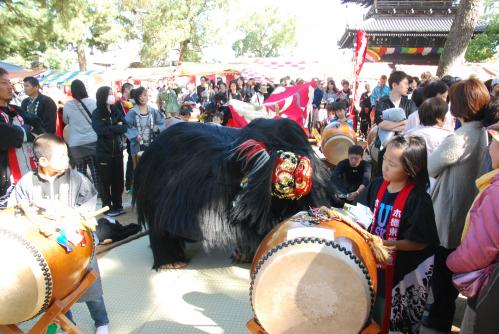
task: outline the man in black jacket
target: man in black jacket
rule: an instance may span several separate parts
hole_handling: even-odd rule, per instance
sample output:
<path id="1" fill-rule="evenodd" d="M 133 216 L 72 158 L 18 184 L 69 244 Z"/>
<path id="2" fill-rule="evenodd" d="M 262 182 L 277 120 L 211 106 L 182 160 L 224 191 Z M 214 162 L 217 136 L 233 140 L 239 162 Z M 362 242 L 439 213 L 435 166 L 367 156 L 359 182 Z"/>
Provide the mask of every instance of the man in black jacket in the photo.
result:
<path id="1" fill-rule="evenodd" d="M 395 71 L 391 73 L 388 81 L 391 90 L 389 95 L 383 97 L 376 103 L 375 110 L 375 122 L 378 128 L 390 131 L 400 132 L 405 129 L 406 121 L 395 122 L 387 120 L 383 120 L 382 114 L 384 110 L 392 108 L 401 108 L 405 111 L 406 119 L 409 115 L 417 110 L 415 103 L 407 97 L 409 85 L 408 75 L 402 71 Z M 385 148 L 379 152 L 376 171 L 375 169 L 375 176 L 382 176 L 382 164 Z"/>
<path id="2" fill-rule="evenodd" d="M 0 198 L 4 196 L 11 185 L 12 181 L 16 182 L 21 176 L 32 168 L 30 157 L 23 144 L 26 140 L 26 134 L 32 132 L 37 134 L 41 133 L 41 122 L 35 115 L 25 115 L 19 107 L 9 104 L 13 96 L 13 89 L 10 81 L 8 72 L 4 69 L 0 67 Z"/>
<path id="3" fill-rule="evenodd" d="M 27 77 L 23 79 L 24 87 L 26 93 L 29 97 L 22 101 L 21 107 L 24 112 L 36 115 L 41 119 L 43 128 L 44 128 L 45 132 L 55 134 L 56 130 L 57 106 L 53 100 L 49 97 L 40 93 L 40 85 L 37 79 L 33 77 Z"/>

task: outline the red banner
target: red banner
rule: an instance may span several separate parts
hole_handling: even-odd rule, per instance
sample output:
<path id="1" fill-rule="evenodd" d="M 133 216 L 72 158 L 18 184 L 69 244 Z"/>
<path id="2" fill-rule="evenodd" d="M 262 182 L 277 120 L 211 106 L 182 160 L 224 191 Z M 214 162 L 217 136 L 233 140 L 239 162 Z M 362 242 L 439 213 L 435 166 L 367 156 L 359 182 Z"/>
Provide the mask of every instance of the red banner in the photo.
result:
<path id="1" fill-rule="evenodd" d="M 367 44 L 368 40 L 367 35 L 363 30 L 358 30 L 356 34 L 356 46 L 354 62 L 354 77 L 355 75 L 353 98 L 349 111 L 351 116 L 353 113 L 353 109 L 356 102 L 358 98 L 358 79 L 365 60 L 367 49 Z"/>
<path id="2" fill-rule="evenodd" d="M 315 87 L 315 83 L 311 82 L 305 84 L 288 87 L 278 87 L 265 101 L 262 109 L 258 109 L 253 105 L 238 101 L 231 100 L 228 104 L 232 115 L 232 120 L 229 121 L 228 126 L 233 127 L 243 127 L 253 119 L 261 117 L 266 118 L 287 118 L 296 122 L 305 129 L 307 118 L 312 109 L 312 101 Z"/>

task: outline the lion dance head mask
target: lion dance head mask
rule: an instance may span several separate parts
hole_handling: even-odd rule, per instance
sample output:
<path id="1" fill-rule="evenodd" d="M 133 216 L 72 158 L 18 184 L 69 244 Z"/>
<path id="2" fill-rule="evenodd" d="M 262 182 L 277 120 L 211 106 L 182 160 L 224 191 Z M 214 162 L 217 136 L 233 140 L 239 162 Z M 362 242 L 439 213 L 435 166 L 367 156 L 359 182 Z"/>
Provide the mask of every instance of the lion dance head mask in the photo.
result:
<path id="1" fill-rule="evenodd" d="M 297 155 L 292 152 L 277 151 L 278 157 L 274 169 L 272 180 L 272 195 L 281 199 L 286 199 L 297 200 L 306 195 L 311 191 L 312 185 L 312 175 L 313 169 L 310 161 L 307 157 Z"/>
<path id="2" fill-rule="evenodd" d="M 272 195 L 280 199 L 297 200 L 306 195 L 311 191 L 312 185 L 312 176 L 313 170 L 310 159 L 305 156 L 298 155 L 292 152 L 280 150 L 276 152 L 278 156 L 272 174 Z M 237 160 L 243 162 L 243 168 L 251 169 L 243 180 L 242 185 L 243 189 L 250 178 L 261 168 L 270 161 L 270 156 L 263 143 L 250 139 L 242 143 L 233 151 L 232 156 L 236 156 Z"/>

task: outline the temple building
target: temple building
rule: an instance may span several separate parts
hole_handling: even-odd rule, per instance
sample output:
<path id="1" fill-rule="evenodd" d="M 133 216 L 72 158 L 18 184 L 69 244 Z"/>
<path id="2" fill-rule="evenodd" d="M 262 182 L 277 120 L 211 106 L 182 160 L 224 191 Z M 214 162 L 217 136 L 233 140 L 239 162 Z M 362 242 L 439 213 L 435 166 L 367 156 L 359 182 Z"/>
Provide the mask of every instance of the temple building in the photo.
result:
<path id="1" fill-rule="evenodd" d="M 420 64 L 437 65 L 460 1 L 448 0 L 439 1 L 431 0 L 374 0 L 372 5 L 364 17 L 364 21 L 355 26 L 347 26 L 346 30 L 338 43 L 341 48 L 354 48 L 356 31 L 360 29 L 365 31 L 368 37 L 368 49 L 366 57 L 368 61 L 380 61 L 401 64 Z M 475 29 L 475 34 L 483 32 L 485 28 L 484 23 L 478 23 Z"/>

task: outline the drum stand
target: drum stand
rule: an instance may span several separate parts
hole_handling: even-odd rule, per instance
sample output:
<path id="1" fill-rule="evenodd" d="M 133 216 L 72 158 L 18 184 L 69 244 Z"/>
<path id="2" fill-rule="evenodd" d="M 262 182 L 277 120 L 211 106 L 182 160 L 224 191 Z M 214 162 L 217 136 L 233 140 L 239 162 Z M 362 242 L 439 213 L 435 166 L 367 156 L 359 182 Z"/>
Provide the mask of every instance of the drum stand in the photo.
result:
<path id="1" fill-rule="evenodd" d="M 76 289 L 63 299 L 54 301 L 50 307 L 45 311 L 43 315 L 27 333 L 28 334 L 42 334 L 46 333 L 47 327 L 54 322 L 58 323 L 68 334 L 85 334 L 80 330 L 64 315 L 70 309 L 73 304 L 77 302 L 82 295 L 86 292 L 97 278 L 97 274 L 95 270 L 92 271 L 88 272 Z M 11 325 L 0 325 L 0 333 L 11 334 L 23 334 L 22 330 L 17 325 L 13 324 Z"/>
<path id="2" fill-rule="evenodd" d="M 249 320 L 246 325 L 247 328 L 251 334 L 268 334 L 261 326 L 256 320 L 254 317 L 253 319 Z M 360 334 L 379 334 L 380 332 L 380 327 L 373 321 L 372 320 L 371 324 L 361 331 Z"/>

